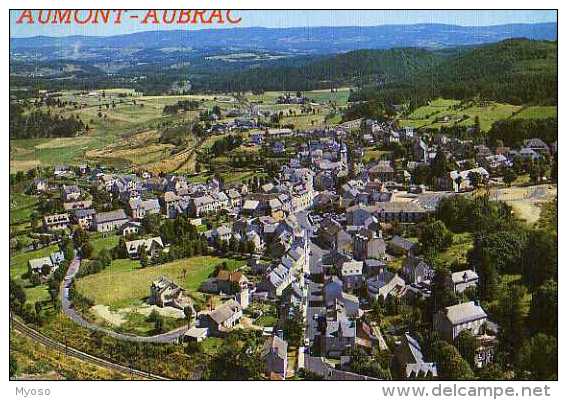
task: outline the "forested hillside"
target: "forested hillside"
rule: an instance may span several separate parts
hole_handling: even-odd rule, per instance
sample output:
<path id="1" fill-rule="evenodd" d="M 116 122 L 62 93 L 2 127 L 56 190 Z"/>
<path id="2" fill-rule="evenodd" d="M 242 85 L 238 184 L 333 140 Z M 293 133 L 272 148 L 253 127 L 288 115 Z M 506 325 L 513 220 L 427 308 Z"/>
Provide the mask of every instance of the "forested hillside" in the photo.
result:
<path id="1" fill-rule="evenodd" d="M 354 96 L 352 100 L 371 100 L 387 104 L 411 103 L 411 108 L 424 104 L 431 99 L 439 97 L 461 99 L 468 99 L 476 97 L 513 104 L 542 104 L 555 105 L 557 101 L 557 42 L 537 41 L 522 39 L 515 39 L 476 48 L 458 49 L 447 55 L 446 59 L 428 69 L 419 71 L 407 79 L 399 80 L 381 87 L 367 87 Z"/>

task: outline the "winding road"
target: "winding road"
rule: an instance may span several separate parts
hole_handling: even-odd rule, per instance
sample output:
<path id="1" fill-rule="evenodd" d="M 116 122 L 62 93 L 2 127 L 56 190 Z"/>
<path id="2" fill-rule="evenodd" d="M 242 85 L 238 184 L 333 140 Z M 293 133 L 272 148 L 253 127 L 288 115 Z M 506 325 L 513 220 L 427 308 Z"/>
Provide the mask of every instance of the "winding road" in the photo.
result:
<path id="1" fill-rule="evenodd" d="M 166 343 L 176 343 L 184 334 L 187 330 L 185 326 L 169 332 L 153 336 L 141 336 L 119 333 L 87 321 L 73 306 L 69 296 L 69 289 L 77 272 L 78 274 L 80 263 L 80 258 L 76 256 L 69 265 L 68 271 L 61 286 L 61 292 L 62 310 L 72 321 L 81 326 L 91 330 L 100 332 L 120 340 L 139 342 Z"/>

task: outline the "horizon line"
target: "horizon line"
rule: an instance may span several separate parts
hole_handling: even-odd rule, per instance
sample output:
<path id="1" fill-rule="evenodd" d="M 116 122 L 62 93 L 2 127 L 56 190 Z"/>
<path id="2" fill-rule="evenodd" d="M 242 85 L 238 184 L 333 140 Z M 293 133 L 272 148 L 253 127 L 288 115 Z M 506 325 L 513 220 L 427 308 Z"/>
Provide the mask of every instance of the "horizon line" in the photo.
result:
<path id="1" fill-rule="evenodd" d="M 201 25 L 189 25 L 192 29 L 174 29 L 132 30 L 131 32 L 117 33 L 106 35 L 72 34 L 68 35 L 48 35 L 14 36 L 10 35 L 8 39 L 23 39 L 46 38 L 61 39 L 75 37 L 93 37 L 106 38 L 130 35 L 140 33 L 167 32 L 190 31 L 212 31 L 242 29 L 258 29 L 281 30 L 286 30 L 302 28 L 316 29 L 321 28 L 369 28 L 384 27 L 407 26 L 421 26 L 426 25 L 433 26 L 433 25 L 454 27 L 467 28 L 475 28 L 520 25 L 537 25 L 552 24 L 557 25 L 558 21 L 542 22 L 518 22 L 502 23 L 474 25 L 462 24 L 452 24 L 431 22 L 409 23 L 384 24 L 368 25 L 317 25 L 315 26 L 303 25 L 284 27 L 252 26 L 219 26 L 215 28 L 207 27 L 198 27 Z M 12 27 L 12 21 L 9 26 Z"/>

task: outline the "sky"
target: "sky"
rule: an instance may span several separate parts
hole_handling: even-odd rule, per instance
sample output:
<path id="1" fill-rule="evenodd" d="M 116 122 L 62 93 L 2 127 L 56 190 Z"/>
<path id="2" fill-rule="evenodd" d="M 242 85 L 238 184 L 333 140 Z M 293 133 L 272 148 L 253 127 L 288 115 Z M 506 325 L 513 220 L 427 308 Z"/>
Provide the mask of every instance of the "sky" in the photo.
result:
<path id="1" fill-rule="evenodd" d="M 141 24 L 142 16 L 138 19 L 125 18 L 121 24 L 88 24 L 84 25 L 72 24 L 68 25 L 40 24 L 15 24 L 22 11 L 12 10 L 10 16 L 10 37 L 86 35 L 107 36 L 151 30 L 166 29 L 190 29 L 240 27 L 265 27 L 274 28 L 316 26 L 367 26 L 426 23 L 437 23 L 470 26 L 483 26 L 516 23 L 528 23 L 557 22 L 557 15 L 555 10 L 440 10 L 409 10 L 405 11 L 389 10 L 361 10 L 357 11 L 351 10 L 297 10 L 233 11 L 232 16 L 243 18 L 238 25 L 183 25 L 175 24 L 167 25 Z M 144 15 L 146 11 L 140 10 L 129 10 L 130 14 Z M 37 11 L 33 11 L 33 16 L 37 19 Z"/>

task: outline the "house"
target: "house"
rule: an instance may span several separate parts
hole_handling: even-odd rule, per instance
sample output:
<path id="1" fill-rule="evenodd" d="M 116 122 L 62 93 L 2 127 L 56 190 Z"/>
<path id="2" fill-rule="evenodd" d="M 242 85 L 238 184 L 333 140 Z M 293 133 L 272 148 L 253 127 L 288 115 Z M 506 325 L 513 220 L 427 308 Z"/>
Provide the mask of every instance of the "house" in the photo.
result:
<path id="1" fill-rule="evenodd" d="M 28 260 L 28 272 L 30 276 L 38 276 L 41 281 L 46 281 L 51 275 L 59 266 L 64 260 L 64 254 L 61 250 L 56 252 L 54 252 L 49 256 L 33 259 Z"/>
<path id="2" fill-rule="evenodd" d="M 277 266 L 270 268 L 264 276 L 262 280 L 258 285 L 257 291 L 264 291 L 268 293 L 269 297 L 273 298 L 277 297 L 281 297 L 284 290 L 292 283 L 293 279 L 293 275 L 290 270 L 283 265 L 279 264 Z"/>
<path id="3" fill-rule="evenodd" d="M 232 234 L 231 230 L 227 227 L 223 225 L 220 226 L 212 230 L 211 234 L 213 238 L 218 239 L 216 240 L 228 241 L 232 238 Z"/>
<path id="4" fill-rule="evenodd" d="M 88 199 L 84 199 L 86 200 L 82 200 L 67 202 L 63 203 L 63 207 L 65 211 L 75 210 L 80 209 L 86 209 L 91 208 L 92 204 L 92 200 Z"/>
<path id="5" fill-rule="evenodd" d="M 373 217 L 372 210 L 371 208 L 360 205 L 354 205 L 356 206 L 349 207 L 346 211 L 347 224 L 355 226 L 366 226 L 366 222 Z"/>
<path id="6" fill-rule="evenodd" d="M 142 222 L 134 221 L 129 221 L 122 225 L 119 230 L 119 233 L 125 237 L 138 234 L 142 228 L 141 223 Z"/>
<path id="7" fill-rule="evenodd" d="M 210 195 L 202 195 L 204 196 L 197 197 L 190 200 L 189 204 L 189 208 L 193 215 L 197 217 L 208 214 L 218 211 L 221 207 L 221 203 Z"/>
<path id="8" fill-rule="evenodd" d="M 394 201 L 395 202 L 376 202 L 373 206 L 369 207 L 380 222 L 389 222 L 396 221 L 402 223 L 415 223 L 421 221 L 427 215 L 428 211 L 417 202 L 406 202 L 402 201 L 398 202 Z"/>
<path id="9" fill-rule="evenodd" d="M 62 192 L 62 198 L 64 202 L 69 202 L 76 201 L 80 200 L 81 196 L 81 192 L 78 186 L 74 185 L 63 185 Z"/>
<path id="10" fill-rule="evenodd" d="M 186 294 L 184 289 L 171 280 L 163 276 L 155 281 L 153 281 L 150 290 L 150 303 L 158 306 L 159 307 L 165 307 L 169 306 L 183 310 L 187 307 L 192 307 L 192 300 Z"/>
<path id="11" fill-rule="evenodd" d="M 329 248 L 339 250 L 348 248 L 351 244 L 352 240 L 350 236 L 345 232 L 340 224 L 336 221 L 330 218 L 327 218 L 321 222 L 319 228 L 317 232 L 319 240 L 323 245 Z"/>
<path id="12" fill-rule="evenodd" d="M 264 137 L 264 132 L 262 131 L 255 131 L 257 132 L 252 132 L 249 137 L 250 142 L 255 145 L 261 145 L 263 141 Z"/>
<path id="13" fill-rule="evenodd" d="M 84 230 L 90 230 L 94 225 L 94 218 L 97 212 L 93 209 L 78 209 L 74 211 L 73 216 L 74 221 Z"/>
<path id="14" fill-rule="evenodd" d="M 285 152 L 285 146 L 283 142 L 277 141 L 272 144 L 272 152 L 276 154 L 281 154 Z"/>
<path id="15" fill-rule="evenodd" d="M 451 282 L 449 282 L 452 286 L 455 293 L 463 293 L 467 289 L 471 287 L 475 288 L 478 284 L 479 280 L 479 276 L 475 271 L 471 270 L 465 270 L 452 273 L 450 277 Z"/>
<path id="16" fill-rule="evenodd" d="M 550 153 L 550 147 L 542 140 L 538 138 L 532 138 L 530 139 L 524 140 L 523 144 L 524 144 L 523 148 L 527 148 L 532 150 L 540 154 L 549 155 Z"/>
<path id="17" fill-rule="evenodd" d="M 375 181 L 377 180 L 383 182 L 390 181 L 394 180 L 395 176 L 395 169 L 391 166 L 391 162 L 386 160 L 380 160 L 378 164 L 372 167 L 368 170 L 368 174 L 371 180 Z"/>
<path id="18" fill-rule="evenodd" d="M 227 191 L 227 196 L 229 200 L 230 206 L 233 208 L 240 207 L 242 204 L 242 195 L 237 191 L 239 190 L 233 189 L 232 188 Z"/>
<path id="19" fill-rule="evenodd" d="M 56 214 L 44 216 L 43 221 L 43 226 L 46 231 L 50 231 L 61 230 L 65 229 L 69 226 L 70 222 L 70 218 L 68 213 L 63 213 L 61 214 Z"/>
<path id="20" fill-rule="evenodd" d="M 369 259 L 384 259 L 386 252 L 386 243 L 382 237 L 375 237 L 372 235 L 367 235 L 359 233 L 354 236 L 353 245 L 353 255 L 356 260 L 363 261 Z"/>
<path id="21" fill-rule="evenodd" d="M 285 380 L 288 362 L 287 357 L 287 352 L 288 346 L 286 341 L 275 335 L 272 335 L 266 339 L 261 354 L 265 361 L 265 372 L 268 377 L 270 377 L 274 374 L 278 376 L 280 380 Z"/>
<path id="22" fill-rule="evenodd" d="M 344 307 L 346 315 L 351 318 L 358 318 L 360 311 L 360 301 L 356 295 L 347 293 L 343 291 L 343 282 L 338 277 L 334 276 L 323 288 L 324 301 L 326 306 L 332 306 L 338 300 Z"/>
<path id="23" fill-rule="evenodd" d="M 400 375 L 408 379 L 420 379 L 435 378 L 438 376 L 436 364 L 431 362 L 425 362 L 424 357 L 419 342 L 407 333 L 402 336 L 400 343 L 396 346 L 395 355 L 396 364 L 399 370 Z"/>
<path id="24" fill-rule="evenodd" d="M 238 324 L 243 315 L 241 306 L 236 300 L 229 300 L 216 308 L 211 312 L 207 312 L 199 314 L 199 327 L 204 328 L 208 328 L 210 336 L 217 336 L 229 331 Z"/>
<path id="25" fill-rule="evenodd" d="M 226 270 L 220 270 L 216 278 L 219 292 L 230 293 L 234 292 L 234 286 L 238 287 L 238 291 L 239 291 L 247 287 L 249 281 L 247 277 L 241 272 L 237 271 L 233 272 Z"/>
<path id="26" fill-rule="evenodd" d="M 67 175 L 72 171 L 70 171 L 68 166 L 64 165 L 58 165 L 54 167 L 54 175 L 57 176 L 63 176 Z"/>
<path id="27" fill-rule="evenodd" d="M 449 173 L 449 177 L 452 184 L 451 190 L 457 192 L 469 190 L 473 189 L 473 185 L 471 181 L 471 174 L 476 174 L 480 175 L 482 182 L 487 182 L 490 176 L 487 170 L 483 167 L 479 167 L 459 172 L 457 171 L 452 171 Z"/>
<path id="28" fill-rule="evenodd" d="M 192 327 L 191 328 L 187 330 L 184 334 L 183 341 L 186 342 L 191 342 L 189 341 L 197 342 L 201 342 L 207 338 L 208 334 L 208 329 L 206 328 Z"/>
<path id="29" fill-rule="evenodd" d="M 163 241 L 162 243 L 161 237 L 158 236 L 153 238 L 128 241 L 125 243 L 127 252 L 129 257 L 135 259 L 139 257 L 142 247 L 144 247 L 149 258 L 153 258 L 158 257 L 160 253 L 164 248 Z"/>
<path id="30" fill-rule="evenodd" d="M 386 300 L 389 296 L 400 297 L 404 294 L 406 285 L 404 280 L 396 273 L 391 272 L 387 270 L 384 270 L 378 275 L 367 280 L 367 291 L 369 298 L 376 300 L 380 298 Z"/>
<path id="31" fill-rule="evenodd" d="M 362 261 L 350 261 L 343 263 L 340 269 L 340 273 L 344 286 L 344 288 L 348 291 L 360 288 L 363 282 L 363 265 L 364 265 Z"/>
<path id="32" fill-rule="evenodd" d="M 356 322 L 348 316 L 344 304 L 337 300 L 333 305 L 326 307 L 326 315 L 320 324 L 324 324 L 324 329 L 322 329 L 321 339 L 322 353 L 327 356 L 336 357 L 342 355 L 354 347 L 356 338 Z"/>
<path id="33" fill-rule="evenodd" d="M 473 335 L 477 335 L 481 333 L 482 327 L 487 321 L 487 314 L 479 304 L 472 301 L 451 306 L 446 307 L 435 314 L 433 323 L 434 327 L 439 333 L 443 339 L 452 343 L 462 330 L 468 329 Z"/>
<path id="34" fill-rule="evenodd" d="M 434 275 L 434 271 L 432 267 L 425 262 L 423 258 L 410 255 L 404 261 L 402 269 L 402 275 L 408 284 L 415 283 L 430 282 Z"/>
<path id="35" fill-rule="evenodd" d="M 98 232 L 108 232 L 119 228 L 129 221 L 128 217 L 123 209 L 118 209 L 111 211 L 107 212 L 97 213 L 95 217 L 95 227 Z"/>
<path id="36" fill-rule="evenodd" d="M 392 237 L 392 238 L 388 243 L 388 251 L 393 254 L 398 255 L 408 255 L 413 254 L 414 249 L 416 248 L 416 244 L 400 236 L 397 235 Z"/>
<path id="37" fill-rule="evenodd" d="M 131 215 L 133 219 L 143 219 L 147 215 L 160 213 L 160 207 L 158 199 L 152 199 L 142 200 L 139 198 L 134 198 L 129 200 L 128 204 Z"/>
<path id="38" fill-rule="evenodd" d="M 48 188 L 48 183 L 46 179 L 38 178 L 37 178 L 33 180 L 32 186 L 32 190 L 35 192 L 39 193 L 43 192 L 47 192 Z"/>

